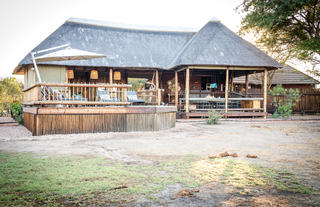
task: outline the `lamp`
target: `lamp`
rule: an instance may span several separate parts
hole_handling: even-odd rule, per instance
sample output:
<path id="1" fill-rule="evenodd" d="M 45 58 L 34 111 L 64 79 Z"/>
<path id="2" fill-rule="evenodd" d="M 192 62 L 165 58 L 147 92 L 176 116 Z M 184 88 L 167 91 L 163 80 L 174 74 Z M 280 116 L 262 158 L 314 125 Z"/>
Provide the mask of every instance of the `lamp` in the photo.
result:
<path id="1" fill-rule="evenodd" d="M 74 79 L 74 71 L 70 69 L 71 70 L 67 70 L 67 75 L 68 79 Z"/>
<path id="2" fill-rule="evenodd" d="M 117 80 L 121 80 L 121 72 L 119 71 L 115 71 L 114 74 L 114 78 L 112 79 Z"/>
<path id="3" fill-rule="evenodd" d="M 90 75 L 90 79 L 98 79 L 98 71 L 96 70 L 91 70 Z"/>

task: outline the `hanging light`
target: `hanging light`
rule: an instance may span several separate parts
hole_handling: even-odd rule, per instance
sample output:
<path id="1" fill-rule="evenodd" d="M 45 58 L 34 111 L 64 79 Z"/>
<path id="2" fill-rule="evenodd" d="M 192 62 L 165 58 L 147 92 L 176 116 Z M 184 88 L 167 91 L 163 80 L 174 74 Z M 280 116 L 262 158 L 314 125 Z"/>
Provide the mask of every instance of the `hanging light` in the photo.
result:
<path id="1" fill-rule="evenodd" d="M 74 79 L 74 72 L 71 68 L 70 70 L 67 70 L 67 75 L 68 79 Z"/>
<path id="2" fill-rule="evenodd" d="M 115 70 L 113 79 L 116 80 L 121 80 L 121 72 L 120 71 L 116 71 Z"/>
<path id="3" fill-rule="evenodd" d="M 98 79 L 98 71 L 96 70 L 91 70 L 90 75 L 90 79 Z"/>

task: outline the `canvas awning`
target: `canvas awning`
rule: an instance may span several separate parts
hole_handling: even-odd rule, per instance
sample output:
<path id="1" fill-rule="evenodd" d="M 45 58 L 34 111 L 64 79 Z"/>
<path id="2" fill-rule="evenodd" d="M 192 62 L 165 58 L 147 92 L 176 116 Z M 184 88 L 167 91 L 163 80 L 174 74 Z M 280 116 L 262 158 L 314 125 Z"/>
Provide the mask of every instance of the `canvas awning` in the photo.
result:
<path id="1" fill-rule="evenodd" d="M 67 48 L 50 53 L 41 56 L 35 57 L 35 59 L 38 62 L 43 62 L 58 61 L 77 60 L 85 60 L 89 59 L 106 57 L 105 55 L 91 52 L 86 51 L 72 48 L 71 47 L 67 47 Z"/>

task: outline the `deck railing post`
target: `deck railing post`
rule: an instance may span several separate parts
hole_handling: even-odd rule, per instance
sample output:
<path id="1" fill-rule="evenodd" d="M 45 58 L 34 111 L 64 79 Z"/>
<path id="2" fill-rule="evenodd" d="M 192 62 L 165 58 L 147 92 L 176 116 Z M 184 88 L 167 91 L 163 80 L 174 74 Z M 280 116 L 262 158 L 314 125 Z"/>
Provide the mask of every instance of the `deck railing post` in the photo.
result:
<path id="1" fill-rule="evenodd" d="M 157 92 L 157 105 L 160 106 L 161 104 L 161 89 L 159 89 L 155 92 Z"/>
<path id="2" fill-rule="evenodd" d="M 123 102 L 127 102 L 127 88 L 123 88 L 122 98 L 123 96 L 122 100 Z"/>

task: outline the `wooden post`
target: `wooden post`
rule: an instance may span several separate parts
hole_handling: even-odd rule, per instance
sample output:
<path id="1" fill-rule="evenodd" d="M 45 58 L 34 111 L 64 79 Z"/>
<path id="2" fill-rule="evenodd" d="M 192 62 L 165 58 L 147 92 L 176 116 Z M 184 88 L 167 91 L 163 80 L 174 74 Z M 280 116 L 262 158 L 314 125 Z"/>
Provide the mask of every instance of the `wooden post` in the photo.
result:
<path id="1" fill-rule="evenodd" d="M 245 78 L 245 92 L 246 98 L 248 95 L 249 81 L 249 77 L 248 73 L 246 73 Z"/>
<path id="2" fill-rule="evenodd" d="M 185 112 L 188 113 L 189 113 L 189 94 L 190 90 L 189 92 L 190 80 L 190 70 L 187 66 L 186 71 L 185 87 Z"/>
<path id="3" fill-rule="evenodd" d="M 109 72 L 109 84 L 113 84 L 113 71 L 110 67 Z"/>
<path id="4" fill-rule="evenodd" d="M 268 72 L 267 69 L 264 69 L 264 77 L 263 92 L 264 97 L 263 102 L 263 109 L 265 113 L 267 112 L 267 76 Z M 266 115 L 265 116 L 264 118 L 266 118 Z"/>
<path id="5" fill-rule="evenodd" d="M 231 92 L 235 91 L 234 90 L 234 71 L 232 71 L 231 74 Z"/>
<path id="6" fill-rule="evenodd" d="M 155 85 L 157 91 L 159 88 L 159 72 L 157 69 L 155 72 Z"/>
<path id="7" fill-rule="evenodd" d="M 178 73 L 179 72 L 175 71 L 175 105 L 178 109 Z"/>
<path id="8" fill-rule="evenodd" d="M 229 68 L 228 66 L 226 70 L 226 74 L 225 89 L 225 111 L 227 114 L 228 110 L 228 95 L 229 79 Z"/>
<path id="9" fill-rule="evenodd" d="M 157 105 L 160 106 L 161 102 L 161 89 L 157 89 Z"/>
<path id="10" fill-rule="evenodd" d="M 122 88 L 122 102 L 127 102 L 127 88 Z"/>

